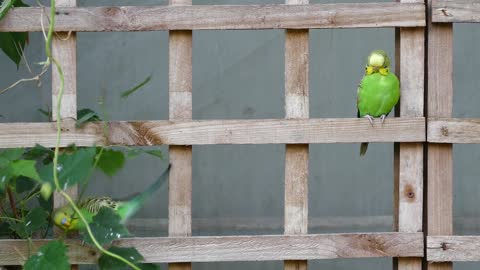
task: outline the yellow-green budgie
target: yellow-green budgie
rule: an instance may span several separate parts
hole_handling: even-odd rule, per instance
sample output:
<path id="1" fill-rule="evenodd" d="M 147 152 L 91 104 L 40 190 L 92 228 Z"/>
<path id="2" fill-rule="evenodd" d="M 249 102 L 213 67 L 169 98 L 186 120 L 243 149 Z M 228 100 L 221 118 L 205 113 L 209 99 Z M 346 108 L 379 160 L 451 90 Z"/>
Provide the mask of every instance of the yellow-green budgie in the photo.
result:
<path id="1" fill-rule="evenodd" d="M 390 60 L 386 52 L 382 50 L 373 50 L 368 57 L 368 58 L 364 76 L 360 83 L 357 94 L 357 98 L 358 118 L 363 117 L 367 118 L 373 127 L 374 118 L 380 117 L 382 125 L 385 118 L 397 103 L 398 103 L 400 95 L 400 84 L 398 78 L 390 70 Z M 360 154 L 361 156 L 365 155 L 368 147 L 368 143 L 361 143 Z"/>
<path id="2" fill-rule="evenodd" d="M 120 217 L 122 223 L 137 212 L 158 188 L 167 180 L 170 167 L 170 165 L 163 174 L 150 186 L 146 190 L 130 199 L 125 201 L 116 201 L 109 197 L 88 198 L 79 202 L 78 207 L 88 224 L 92 222 L 94 216 L 98 213 L 101 208 L 106 207 L 113 209 Z M 77 231 L 85 228 L 85 224 L 81 220 L 70 205 L 65 206 L 57 209 L 56 208 L 52 215 L 53 223 L 60 228 L 66 231 Z"/>

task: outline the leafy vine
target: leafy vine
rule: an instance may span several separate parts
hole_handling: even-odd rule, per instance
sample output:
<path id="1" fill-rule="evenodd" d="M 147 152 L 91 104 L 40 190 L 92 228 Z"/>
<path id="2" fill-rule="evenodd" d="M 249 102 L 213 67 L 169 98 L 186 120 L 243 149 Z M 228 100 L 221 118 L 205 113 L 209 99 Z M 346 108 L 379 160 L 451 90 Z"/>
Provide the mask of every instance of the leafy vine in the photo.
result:
<path id="1" fill-rule="evenodd" d="M 31 247 L 34 234 L 44 230 L 43 239 L 47 236 L 49 229 L 48 215 L 45 209 L 51 210 L 51 197 L 53 190 L 62 195 L 85 226 L 84 232 L 84 240 L 94 245 L 102 254 L 99 260 L 99 264 L 102 269 L 112 269 L 119 265 L 108 258 L 113 258 L 135 270 L 147 269 L 155 269 L 154 265 L 139 263 L 144 258 L 133 248 L 123 248 L 111 247 L 107 250 L 103 245 L 112 243 L 109 241 L 99 241 L 95 228 L 108 227 L 112 232 L 115 228 L 121 231 L 128 232 L 114 212 L 100 211 L 94 220 L 96 226 L 92 227 L 80 209 L 78 203 L 64 190 L 75 184 L 83 184 L 79 199 L 83 196 L 84 191 L 93 170 L 99 168 L 110 176 L 117 172 L 123 165 L 125 153 L 121 151 L 99 147 L 78 148 L 70 146 L 61 151 L 60 143 L 62 134 L 61 121 L 61 109 L 65 80 L 61 65 L 53 56 L 51 50 L 56 13 L 55 0 L 50 0 L 50 8 L 49 25 L 45 41 L 45 51 L 47 59 L 43 63 L 42 72 L 33 79 L 39 79 L 49 67 L 53 66 L 59 74 L 60 81 L 55 113 L 56 119 L 56 143 L 53 151 L 39 145 L 27 150 L 23 148 L 12 149 L 0 152 L 0 221 L 0 232 L 14 237 L 28 239 Z M 26 260 L 24 269 L 52 269 L 50 265 L 55 265 L 59 269 L 69 269 L 68 257 L 66 255 L 67 246 L 60 240 L 54 240 L 43 246 Z M 78 116 L 77 126 L 81 126 L 87 122 L 101 120 L 96 113 L 88 109 L 79 111 Z M 27 6 L 19 0 L 0 0 L 0 21 L 12 7 Z M 25 44 L 22 39 L 14 36 L 10 41 L 18 54 L 22 55 Z M 150 80 L 150 76 L 143 82 L 131 89 L 124 92 L 121 97 L 126 97 L 145 85 Z M 5 46 L 1 48 L 18 66 L 19 62 L 17 55 L 9 48 Z M 37 198 L 40 206 L 30 210 L 28 206 L 32 198 Z M 0 91 L 0 94 L 16 86 L 20 82 L 32 79 L 23 79 Z M 10 216 L 3 206 L 3 200 L 8 200 L 11 212 Z M 126 148 L 127 155 L 137 155 L 140 151 Z M 156 156 L 162 156 L 158 151 L 144 151 Z M 70 166 L 70 172 L 66 172 L 64 166 Z M 24 192 L 29 192 L 24 197 L 20 196 Z M 117 224 L 107 224 L 113 220 Z M 109 218 L 102 219 L 103 214 Z M 75 170 L 76 165 L 81 169 Z"/>

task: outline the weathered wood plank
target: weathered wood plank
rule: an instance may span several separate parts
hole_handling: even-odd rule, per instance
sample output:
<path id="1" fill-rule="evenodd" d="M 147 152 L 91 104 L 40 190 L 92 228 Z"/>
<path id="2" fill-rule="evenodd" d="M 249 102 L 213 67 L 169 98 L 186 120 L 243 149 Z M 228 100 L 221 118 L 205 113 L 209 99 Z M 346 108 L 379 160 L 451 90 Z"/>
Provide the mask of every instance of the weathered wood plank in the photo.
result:
<path id="1" fill-rule="evenodd" d="M 169 31 L 169 119 L 176 121 L 188 121 L 192 119 L 192 31 L 187 30 L 183 31 Z M 168 232 L 169 236 L 182 237 L 186 237 L 191 236 L 192 208 L 192 146 L 169 146 L 169 158 L 172 165 L 169 177 L 169 200 L 168 204 L 169 222 Z M 168 269 L 173 270 L 190 270 L 192 267 L 188 260 L 180 260 L 181 263 L 169 264 Z M 188 7 L 192 4 L 192 0 L 169 0 L 169 8 L 184 7 Z M 152 21 L 152 16 L 148 19 Z"/>
<path id="2" fill-rule="evenodd" d="M 480 2 L 476 1 L 468 0 L 432 0 L 432 18 L 433 22 L 448 23 L 476 23 L 480 22 Z"/>
<path id="3" fill-rule="evenodd" d="M 398 203 L 398 223 L 397 227 L 399 232 L 422 232 L 423 221 L 423 143 L 400 143 L 399 147 L 398 172 L 398 186 L 396 187 Z M 424 112 L 424 87 L 425 83 L 424 74 L 424 55 L 425 51 L 424 28 L 400 28 L 399 37 L 400 83 L 401 87 L 400 116 L 404 117 L 408 116 L 413 117 L 423 116 Z M 422 270 L 422 258 L 398 258 L 396 264 L 397 270 Z M 402 3 L 409 2 L 423 3 L 423 0 L 401 0 Z"/>
<path id="4" fill-rule="evenodd" d="M 235 29 L 282 29 L 333 28 L 390 27 L 412 27 L 425 25 L 425 6 L 420 4 L 380 3 L 342 4 L 279 5 L 197 5 L 134 7 L 96 7 L 64 8 L 58 9 L 55 27 L 55 31 L 85 31 L 89 32 L 102 31 L 145 31 L 168 30 Z M 42 8 L 14 8 L 0 23 L 0 31 L 41 31 L 40 20 L 42 13 Z M 42 14 L 48 14 L 48 8 Z"/>
<path id="5" fill-rule="evenodd" d="M 76 46 L 77 42 L 75 33 L 58 32 L 53 36 L 51 48 L 52 52 L 52 57 L 57 60 L 61 67 L 63 72 L 64 86 L 61 104 L 61 108 L 57 108 L 57 101 L 59 94 L 61 83 L 61 79 L 55 67 L 52 67 L 52 121 L 64 121 L 65 124 L 73 127 L 75 119 L 77 118 L 77 77 Z M 77 6 L 77 0 L 58 0 L 54 3 L 58 8 L 62 7 L 69 8 Z M 63 196 L 56 192 L 54 193 L 53 204 L 54 208 L 60 207 L 68 203 Z M 78 187 L 75 185 L 66 191 L 73 199 L 77 199 Z M 54 227 L 54 234 L 58 236 L 63 234 L 62 230 Z M 57 119 L 56 110 L 58 109 L 60 113 L 60 119 Z M 71 270 L 78 269 L 78 266 L 72 265 Z"/>
<path id="6" fill-rule="evenodd" d="M 430 118 L 435 117 L 451 117 L 452 113 L 453 99 L 453 32 L 452 24 L 435 24 L 431 23 L 432 13 L 432 0 L 428 0 L 428 40 L 427 44 L 428 48 L 427 52 L 428 64 L 428 112 L 427 116 Z M 427 190 L 427 236 L 442 235 L 451 235 L 453 231 L 453 179 L 452 148 L 452 144 L 441 144 L 429 143 L 427 153 L 428 157 L 427 181 L 428 185 Z M 453 267 L 449 261 L 444 263 L 431 263 L 427 264 L 427 270 L 451 270 Z"/>
<path id="7" fill-rule="evenodd" d="M 135 246 L 144 257 L 146 262 L 159 263 L 170 263 L 190 261 L 197 262 L 290 260 L 349 258 L 384 257 L 423 257 L 423 234 L 419 233 L 352 233 L 350 234 L 323 234 L 301 235 L 269 235 L 247 236 L 221 236 L 132 238 L 115 241 L 116 246 Z M 27 257 L 28 247 L 28 242 L 24 240 L 0 240 L 0 261 L 5 265 L 22 264 Z M 69 250 L 70 262 L 76 264 L 83 264 L 94 263 L 98 255 L 93 249 L 77 240 L 66 240 Z M 49 240 L 34 240 L 33 245 L 35 249 Z"/>
<path id="8" fill-rule="evenodd" d="M 107 140 L 104 136 L 102 123 L 90 123 L 81 128 L 65 126 L 60 145 L 65 146 L 75 142 L 78 146 L 105 145 L 136 145 L 140 146 L 155 145 L 199 145 L 222 144 L 296 144 L 319 143 L 347 143 L 370 142 L 425 142 L 425 121 L 423 117 L 403 117 L 401 118 L 388 118 L 382 127 L 378 122 L 372 128 L 366 119 L 349 118 L 327 119 L 276 119 L 254 120 L 213 120 L 191 121 L 174 121 L 109 122 L 108 127 L 109 132 Z M 55 146 L 55 128 L 53 123 L 0 123 L 0 148 L 19 147 L 29 147 L 38 143 L 48 147 Z"/>
<path id="9" fill-rule="evenodd" d="M 427 131 L 428 129 L 427 141 L 434 143 L 480 143 L 480 119 L 451 118 L 429 118 L 427 125 Z"/>
<path id="10" fill-rule="evenodd" d="M 298 30 L 286 29 L 285 46 L 285 118 L 290 119 L 309 119 L 309 34 L 308 30 Z M 285 234 L 306 234 L 308 230 L 308 203 L 309 147 L 307 143 L 300 145 L 285 145 L 285 185 L 284 230 Z M 293 260 L 284 261 L 284 270 L 307 270 L 308 261 Z M 310 2 L 307 0 L 286 0 L 286 5 L 305 5 Z"/>
<path id="11" fill-rule="evenodd" d="M 428 236 L 426 246 L 427 244 L 427 260 L 431 262 L 460 261 L 480 261 L 480 236 Z"/>

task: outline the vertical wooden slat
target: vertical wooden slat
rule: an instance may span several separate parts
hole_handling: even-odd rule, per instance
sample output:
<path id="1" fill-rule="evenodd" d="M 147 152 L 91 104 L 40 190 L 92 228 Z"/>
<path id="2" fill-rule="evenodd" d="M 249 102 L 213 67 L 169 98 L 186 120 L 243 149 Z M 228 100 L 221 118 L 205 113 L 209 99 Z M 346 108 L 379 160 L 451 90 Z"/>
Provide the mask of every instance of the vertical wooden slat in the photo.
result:
<path id="1" fill-rule="evenodd" d="M 431 8 L 432 1 L 428 0 L 428 7 L 428 62 L 428 117 L 452 117 L 453 95 L 453 28 L 451 23 L 431 24 Z M 452 144 L 439 144 L 429 143 L 427 153 L 428 153 L 427 206 L 427 236 L 432 235 L 451 235 L 453 231 L 453 177 Z M 443 262 L 441 263 L 428 263 L 427 270 L 450 270 L 454 268 L 451 262 Z"/>
<path id="2" fill-rule="evenodd" d="M 400 143 L 396 150 L 395 185 L 395 223 L 396 221 L 395 229 L 401 232 L 421 232 L 423 223 L 423 143 Z M 425 83 L 424 68 L 425 40 L 425 28 L 400 28 L 396 38 L 398 39 L 396 48 L 399 54 L 397 58 L 399 70 L 401 88 L 400 113 L 400 117 L 415 116 L 423 116 L 424 112 L 424 87 Z M 399 258 L 394 261 L 394 269 L 403 270 L 422 270 L 422 258 Z M 399 2 L 424 2 L 422 1 L 402 0 Z"/>
<path id="3" fill-rule="evenodd" d="M 192 31 L 169 31 L 169 116 L 170 120 L 180 121 L 192 119 Z M 169 152 L 170 162 L 172 166 L 169 177 L 169 224 L 168 228 L 169 236 L 176 236 L 187 237 L 191 235 L 191 204 L 192 182 L 192 150 L 191 146 L 169 146 Z M 181 263 L 169 264 L 169 269 L 174 270 L 187 270 L 191 269 L 191 263 Z M 169 5 L 192 5 L 192 0 L 170 0 Z"/>
<path id="4" fill-rule="evenodd" d="M 64 125 L 70 125 L 74 124 L 73 120 L 77 118 L 76 110 L 77 112 L 76 79 L 76 36 L 75 32 L 68 33 L 62 32 L 54 34 L 52 42 L 52 55 L 61 65 L 64 75 L 64 93 L 62 99 L 62 104 L 60 110 L 60 115 Z M 56 117 L 57 101 L 58 94 L 60 87 L 60 77 L 55 67 L 52 67 L 52 110 L 53 112 L 52 117 L 53 121 L 57 121 Z M 56 7 L 73 7 L 77 5 L 76 0 L 56 0 Z M 58 207 L 64 205 L 66 202 L 62 196 L 55 192 L 54 197 L 54 207 Z M 66 192 L 75 199 L 77 195 L 77 187 L 73 187 Z"/>
<path id="5" fill-rule="evenodd" d="M 286 118 L 309 118 L 309 84 L 308 80 L 309 66 L 309 34 L 308 30 L 286 30 L 285 51 L 285 108 Z M 308 169 L 309 145 L 286 145 L 285 170 L 285 234 L 306 234 L 308 227 Z M 307 269 L 307 261 L 285 261 L 284 265 L 284 269 L 289 270 L 303 270 Z M 308 4 L 308 0 L 286 0 L 286 4 Z"/>
<path id="6" fill-rule="evenodd" d="M 54 35 L 52 41 L 52 57 L 56 59 L 61 65 L 64 77 L 64 89 L 62 98 L 62 102 L 60 110 L 60 119 L 57 119 L 56 115 L 57 105 L 57 100 L 60 88 L 60 78 L 56 68 L 52 66 L 52 121 L 63 121 L 62 125 L 68 125 L 73 127 L 74 121 L 77 117 L 77 90 L 76 55 L 76 32 L 59 32 Z M 56 0 L 56 7 L 75 7 L 77 4 L 77 0 Z M 65 205 L 67 202 L 64 197 L 57 193 L 54 193 L 53 203 L 55 208 Z M 66 191 L 73 199 L 77 199 L 78 190 L 78 186 L 75 186 Z M 55 227 L 54 232 L 55 236 L 63 235 L 62 231 Z M 80 267 L 77 265 L 72 265 L 70 269 L 75 270 Z"/>

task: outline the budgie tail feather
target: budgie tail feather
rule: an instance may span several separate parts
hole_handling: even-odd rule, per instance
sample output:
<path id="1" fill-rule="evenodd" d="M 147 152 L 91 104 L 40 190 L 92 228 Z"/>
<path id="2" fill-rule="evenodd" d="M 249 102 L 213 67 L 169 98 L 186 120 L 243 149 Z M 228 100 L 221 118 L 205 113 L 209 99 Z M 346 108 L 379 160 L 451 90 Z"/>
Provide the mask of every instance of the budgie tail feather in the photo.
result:
<path id="1" fill-rule="evenodd" d="M 168 173 L 171 167 L 171 164 L 169 164 L 168 168 L 164 171 L 160 177 L 143 192 L 126 201 L 121 202 L 118 207 L 118 213 L 124 222 L 129 219 L 128 218 L 135 214 L 144 204 L 146 200 L 150 198 L 156 190 L 157 190 L 161 187 L 163 183 L 167 181 L 168 177 Z"/>

